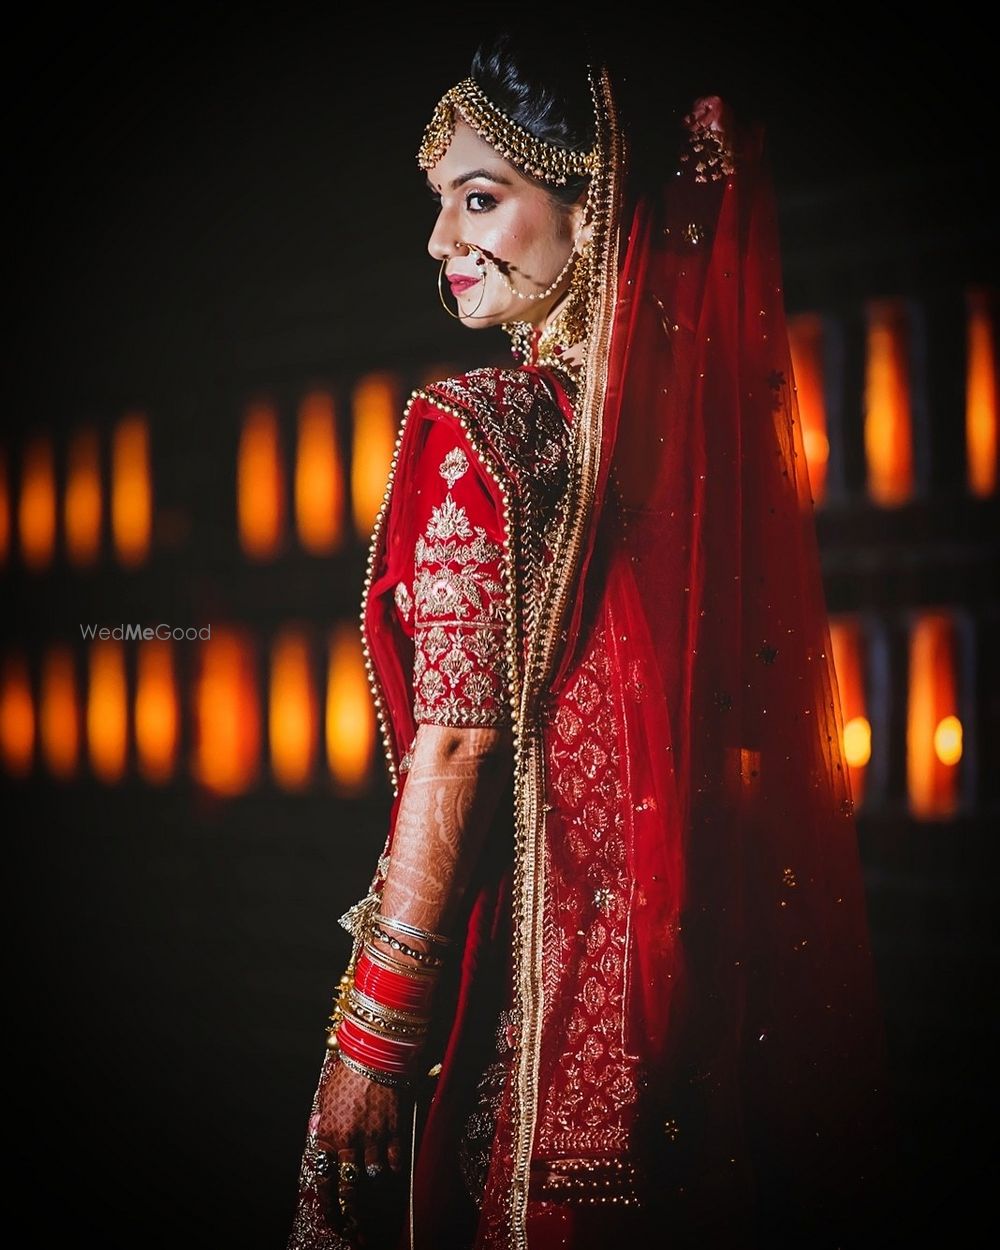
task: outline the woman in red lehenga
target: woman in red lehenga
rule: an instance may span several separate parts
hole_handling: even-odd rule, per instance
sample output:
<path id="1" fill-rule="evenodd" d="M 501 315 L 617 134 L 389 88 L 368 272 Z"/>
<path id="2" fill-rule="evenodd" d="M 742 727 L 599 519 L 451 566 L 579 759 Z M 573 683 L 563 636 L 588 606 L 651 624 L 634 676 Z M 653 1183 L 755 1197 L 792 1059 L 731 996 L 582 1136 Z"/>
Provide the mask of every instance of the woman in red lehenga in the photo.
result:
<path id="1" fill-rule="evenodd" d="M 717 1247 L 856 1246 L 883 1204 L 892 1136 L 884 1079 L 883 1036 L 803 445 L 784 318 L 775 212 L 761 129 L 714 96 L 692 102 L 685 113 L 633 126 L 607 64 L 538 63 L 503 36 L 438 103 L 417 156 L 441 207 L 428 247 L 452 283 L 463 324 L 504 326 L 519 364 L 478 369 L 416 390 L 407 405 L 371 547 L 361 623 L 394 795 L 387 838 L 369 893 L 340 919 L 355 941 L 338 993 L 307 1137 L 290 1250 L 366 1245 L 394 1250 L 580 1250 L 612 1244 Z"/>

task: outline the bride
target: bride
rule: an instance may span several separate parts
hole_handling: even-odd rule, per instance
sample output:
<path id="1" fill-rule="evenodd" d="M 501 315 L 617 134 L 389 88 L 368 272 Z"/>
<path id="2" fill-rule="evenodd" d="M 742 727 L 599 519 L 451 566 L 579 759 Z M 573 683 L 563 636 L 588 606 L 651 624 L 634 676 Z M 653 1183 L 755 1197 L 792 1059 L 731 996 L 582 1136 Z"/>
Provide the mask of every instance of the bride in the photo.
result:
<path id="1" fill-rule="evenodd" d="M 883 1036 L 805 458 L 786 335 L 775 212 L 762 128 L 714 95 L 654 114 L 591 47 L 578 61 L 504 35 L 478 49 L 469 74 L 444 93 L 425 128 L 416 161 L 439 208 L 429 242 L 444 307 L 470 329 L 499 326 L 511 336 L 512 364 L 474 369 L 415 390 L 405 408 L 363 587 L 361 629 L 394 801 L 369 892 L 340 918 L 354 944 L 338 988 L 306 1139 L 289 1250 L 371 1245 L 396 1250 L 587 1250 L 623 1237 L 638 1246 L 834 1245 L 878 1206 L 892 1124 L 883 1083 Z"/>

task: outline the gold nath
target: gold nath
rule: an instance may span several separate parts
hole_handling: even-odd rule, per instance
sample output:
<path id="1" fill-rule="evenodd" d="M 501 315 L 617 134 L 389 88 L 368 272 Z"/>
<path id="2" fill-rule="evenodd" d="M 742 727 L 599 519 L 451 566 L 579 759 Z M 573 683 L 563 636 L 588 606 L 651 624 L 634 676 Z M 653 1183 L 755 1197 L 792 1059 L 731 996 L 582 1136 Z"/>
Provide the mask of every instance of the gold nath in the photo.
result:
<path id="1" fill-rule="evenodd" d="M 460 113 L 473 129 L 501 155 L 523 172 L 556 184 L 565 184 L 570 176 L 591 174 L 597 170 L 597 146 L 586 152 L 574 151 L 551 142 L 539 139 L 515 122 L 488 98 L 473 78 L 468 77 L 449 89 L 438 103 L 426 128 L 417 156 L 418 166 L 425 170 L 435 165 L 447 149 L 454 131 L 456 113 Z"/>

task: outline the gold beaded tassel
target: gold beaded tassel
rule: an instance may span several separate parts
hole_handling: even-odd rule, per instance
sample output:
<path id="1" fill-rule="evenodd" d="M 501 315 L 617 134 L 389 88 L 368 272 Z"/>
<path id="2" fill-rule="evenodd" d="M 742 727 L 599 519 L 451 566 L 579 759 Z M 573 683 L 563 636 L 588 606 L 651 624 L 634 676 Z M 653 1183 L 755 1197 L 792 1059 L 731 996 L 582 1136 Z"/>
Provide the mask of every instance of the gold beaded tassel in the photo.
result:
<path id="1" fill-rule="evenodd" d="M 326 1044 L 328 1050 L 335 1052 L 339 1050 L 338 1032 L 340 1023 L 349 1010 L 349 1000 L 354 984 L 355 967 L 361 944 L 356 941 L 349 964 L 340 978 L 332 1012 L 328 1018 L 329 1022 Z"/>
<path id="2" fill-rule="evenodd" d="M 354 939 L 349 963 L 339 981 L 327 1032 L 327 1048 L 335 1052 L 338 1048 L 337 1032 L 341 1020 L 347 1012 L 349 997 L 353 988 L 356 963 L 369 931 L 373 919 L 377 915 L 381 905 L 381 893 L 374 882 L 367 895 L 347 909 L 345 913 L 339 917 L 338 922 Z M 387 862 L 387 855 L 380 858 L 377 881 Z"/>
<path id="3" fill-rule="evenodd" d="M 338 923 L 356 938 L 366 936 L 381 904 L 381 893 L 373 887 L 366 896 L 354 904 L 338 919 Z"/>

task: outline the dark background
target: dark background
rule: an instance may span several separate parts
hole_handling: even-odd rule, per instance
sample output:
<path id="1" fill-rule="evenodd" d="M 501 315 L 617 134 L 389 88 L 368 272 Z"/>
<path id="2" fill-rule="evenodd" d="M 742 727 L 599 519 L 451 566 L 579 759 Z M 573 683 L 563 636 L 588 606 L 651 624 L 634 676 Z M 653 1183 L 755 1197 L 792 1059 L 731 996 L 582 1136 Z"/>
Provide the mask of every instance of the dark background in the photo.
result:
<path id="1" fill-rule="evenodd" d="M 6 52 L 8 168 L 6 414 L 10 439 L 139 406 L 158 413 L 157 495 L 188 518 L 180 541 L 128 579 L 109 565 L 91 574 L 4 572 L 4 635 L 22 641 L 68 635 L 79 619 L 184 619 L 193 605 L 220 604 L 264 629 L 280 617 L 275 595 L 315 620 L 354 613 L 364 571 L 361 548 L 331 564 L 292 556 L 279 570 L 247 571 L 233 544 L 230 474 L 238 394 L 371 368 L 407 369 L 439 357 L 472 363 L 505 356 L 506 339 L 465 335 L 439 308 L 426 240 L 434 215 L 414 159 L 422 129 L 442 91 L 466 74 L 476 40 L 503 12 L 482 6 L 430 9 L 404 29 L 376 6 L 347 20 L 298 12 L 213 12 L 40 17 Z M 3 789 L 8 865 L 8 1141 L 15 1182 L 39 1184 L 41 1196 L 15 1204 L 39 1247 L 90 1234 L 106 1246 L 283 1248 L 330 994 L 346 957 L 336 916 L 365 890 L 389 806 L 384 782 L 365 801 L 335 802 L 321 784 L 291 796 L 266 783 L 238 800 L 209 800 L 185 777 L 155 792 L 132 780 L 111 788 L 85 780 L 57 787 L 41 773 Z M 717 91 L 766 120 L 781 211 L 789 309 L 880 293 L 919 293 L 945 283 L 995 278 L 995 77 L 984 40 L 965 14 L 936 11 L 932 28 L 904 9 L 892 20 L 830 8 L 738 16 L 714 6 L 684 13 L 612 6 L 602 18 L 619 56 L 632 45 L 632 72 L 662 81 L 664 103 Z M 936 1245 L 986 1188 L 992 1047 L 992 848 L 985 809 L 963 822 L 926 828 L 893 811 L 860 824 L 904 1135 L 904 1170 L 912 1184 L 898 1224 L 909 1245 Z M 532 14 L 539 38 L 558 56 L 561 28 L 574 14 L 548 5 Z"/>

